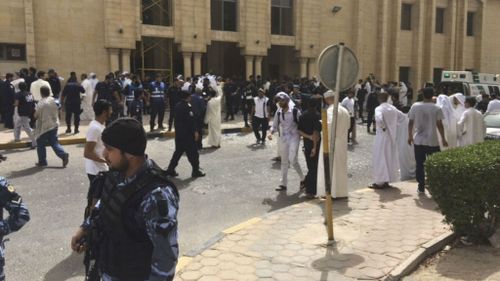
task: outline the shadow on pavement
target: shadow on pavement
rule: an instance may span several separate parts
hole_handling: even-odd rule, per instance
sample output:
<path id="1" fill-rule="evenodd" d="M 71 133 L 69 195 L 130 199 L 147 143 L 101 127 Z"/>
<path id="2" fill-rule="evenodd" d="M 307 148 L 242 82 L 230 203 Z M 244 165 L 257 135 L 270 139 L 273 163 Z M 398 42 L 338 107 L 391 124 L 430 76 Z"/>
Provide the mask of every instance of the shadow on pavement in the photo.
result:
<path id="1" fill-rule="evenodd" d="M 433 199 L 426 194 L 424 195 L 420 195 L 419 197 L 414 199 L 416 206 L 417 206 L 424 209 L 434 211 L 439 211 L 439 209 L 435 202 L 432 200 Z"/>
<path id="2" fill-rule="evenodd" d="M 178 190 L 181 190 L 186 188 L 190 186 L 190 184 L 196 180 L 196 178 L 188 178 L 184 179 L 172 178 L 170 177 L 169 179 L 174 183 Z"/>
<path id="3" fill-rule="evenodd" d="M 300 197 L 301 193 L 302 192 L 299 192 L 289 195 L 285 192 L 276 192 L 278 193 L 275 199 L 269 198 L 267 198 L 263 199 L 262 203 L 263 205 L 267 205 L 271 207 L 268 211 L 269 212 L 270 212 L 284 208 L 295 204 L 303 202 L 308 200 L 304 197 Z"/>
<path id="4" fill-rule="evenodd" d="M 352 208 L 349 207 L 349 203 L 347 199 L 342 199 L 344 200 L 333 200 L 332 202 L 333 208 L 333 216 L 334 220 L 351 212 Z M 325 219 L 326 210 L 325 212 L 325 200 L 322 200 L 317 203 L 316 203 L 322 210 L 322 215 Z M 324 221 L 325 227 L 326 229 L 326 218 Z"/>
<path id="5" fill-rule="evenodd" d="M 345 273 L 347 268 L 352 268 L 364 262 L 365 259 L 362 256 L 354 254 L 343 254 L 339 253 L 338 249 L 336 244 L 326 247 L 325 257 L 319 259 L 312 262 L 311 266 L 318 271 L 321 272 L 320 280 L 335 280 L 335 276 L 329 276 L 331 271 L 336 271 L 342 274 Z M 330 266 L 334 263 L 339 265 L 339 261 L 343 261 L 348 262 L 348 266 L 337 268 Z"/>
<path id="6" fill-rule="evenodd" d="M 408 194 L 402 194 L 401 190 L 398 188 L 387 188 L 385 189 L 376 189 L 374 190 L 380 197 L 379 201 L 383 203 L 395 201 L 408 197 L 412 196 Z"/>
<path id="7" fill-rule="evenodd" d="M 11 174 L 6 176 L 7 178 L 11 179 L 29 176 L 33 175 L 42 171 L 43 171 L 44 168 L 33 166 L 34 167 L 27 168 L 22 170 L 16 171 L 11 172 Z"/>
<path id="8" fill-rule="evenodd" d="M 82 276 L 82 281 L 83 279 L 84 273 L 83 256 L 73 252 L 72 254 L 62 261 L 49 270 L 45 275 L 43 281 L 51 281 L 58 280 L 62 281 L 67 280 L 76 276 Z"/>

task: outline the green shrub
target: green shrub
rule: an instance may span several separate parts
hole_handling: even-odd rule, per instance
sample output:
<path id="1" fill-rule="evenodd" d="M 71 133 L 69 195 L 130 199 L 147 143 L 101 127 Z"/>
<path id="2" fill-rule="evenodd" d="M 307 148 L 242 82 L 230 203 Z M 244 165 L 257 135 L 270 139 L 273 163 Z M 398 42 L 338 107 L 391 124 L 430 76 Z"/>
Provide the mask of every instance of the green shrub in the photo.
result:
<path id="1" fill-rule="evenodd" d="M 425 167 L 429 190 L 444 216 L 446 222 L 452 225 L 454 231 L 459 235 L 466 236 L 474 242 L 482 242 L 494 233 L 496 228 L 500 225 L 500 141 L 491 141 L 463 148 L 453 149 L 432 155 L 425 163 Z"/>

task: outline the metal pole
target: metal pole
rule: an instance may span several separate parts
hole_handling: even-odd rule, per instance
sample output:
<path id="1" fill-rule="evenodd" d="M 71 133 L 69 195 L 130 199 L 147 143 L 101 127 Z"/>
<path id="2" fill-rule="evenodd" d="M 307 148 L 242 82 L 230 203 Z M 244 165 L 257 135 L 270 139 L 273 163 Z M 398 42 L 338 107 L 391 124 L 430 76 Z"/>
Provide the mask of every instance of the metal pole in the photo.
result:
<path id="1" fill-rule="evenodd" d="M 340 43 L 339 46 L 338 60 L 336 77 L 335 90 L 334 88 L 335 95 L 334 110 L 333 108 L 332 123 L 333 127 L 330 133 L 332 147 L 331 151 L 332 153 L 332 157 L 329 157 L 329 166 L 334 168 L 333 161 L 335 154 L 336 143 L 338 114 L 338 110 L 340 95 L 340 82 L 341 76 L 343 55 L 344 47 L 344 43 Z M 325 204 L 329 241 L 334 241 L 333 216 L 333 207 L 331 195 L 331 183 L 326 188 L 326 199 Z"/>

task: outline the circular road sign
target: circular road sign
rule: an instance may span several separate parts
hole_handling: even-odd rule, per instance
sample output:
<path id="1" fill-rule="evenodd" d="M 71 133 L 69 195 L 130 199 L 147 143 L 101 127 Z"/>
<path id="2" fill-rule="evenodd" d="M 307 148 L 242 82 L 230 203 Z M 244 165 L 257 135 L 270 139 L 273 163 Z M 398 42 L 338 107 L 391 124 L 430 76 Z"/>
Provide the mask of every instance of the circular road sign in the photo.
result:
<path id="1" fill-rule="evenodd" d="M 340 49 L 343 48 L 341 63 L 341 73 L 339 83 L 339 87 L 340 91 L 344 91 L 354 86 L 358 78 L 359 70 L 359 64 L 356 55 L 347 47 L 345 47 L 342 43 L 339 45 L 331 45 L 323 50 L 318 59 L 318 70 L 320 80 L 327 88 L 335 90 L 337 77 L 337 73 L 339 61 Z"/>

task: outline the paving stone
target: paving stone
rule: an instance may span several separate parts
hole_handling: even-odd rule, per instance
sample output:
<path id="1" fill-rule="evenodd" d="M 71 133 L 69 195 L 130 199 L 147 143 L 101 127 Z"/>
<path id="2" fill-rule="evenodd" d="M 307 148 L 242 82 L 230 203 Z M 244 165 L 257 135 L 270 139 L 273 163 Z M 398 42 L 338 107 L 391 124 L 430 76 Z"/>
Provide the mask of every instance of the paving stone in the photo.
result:
<path id="1" fill-rule="evenodd" d="M 218 264 L 219 264 L 219 260 L 215 258 L 205 258 L 201 260 L 201 264 L 203 264 L 205 266 L 214 266 Z"/>
<path id="2" fill-rule="evenodd" d="M 190 271 L 182 273 L 181 277 L 185 280 L 187 281 L 190 280 L 196 280 L 200 278 L 201 277 L 201 273 L 196 271 Z"/>
<path id="3" fill-rule="evenodd" d="M 255 273 L 257 277 L 262 278 L 272 278 L 273 276 L 273 271 L 269 269 L 257 269 Z"/>
<path id="4" fill-rule="evenodd" d="M 203 276 L 211 275 L 215 275 L 219 272 L 219 268 L 215 266 L 205 266 L 201 268 L 200 271 L 201 272 Z"/>

